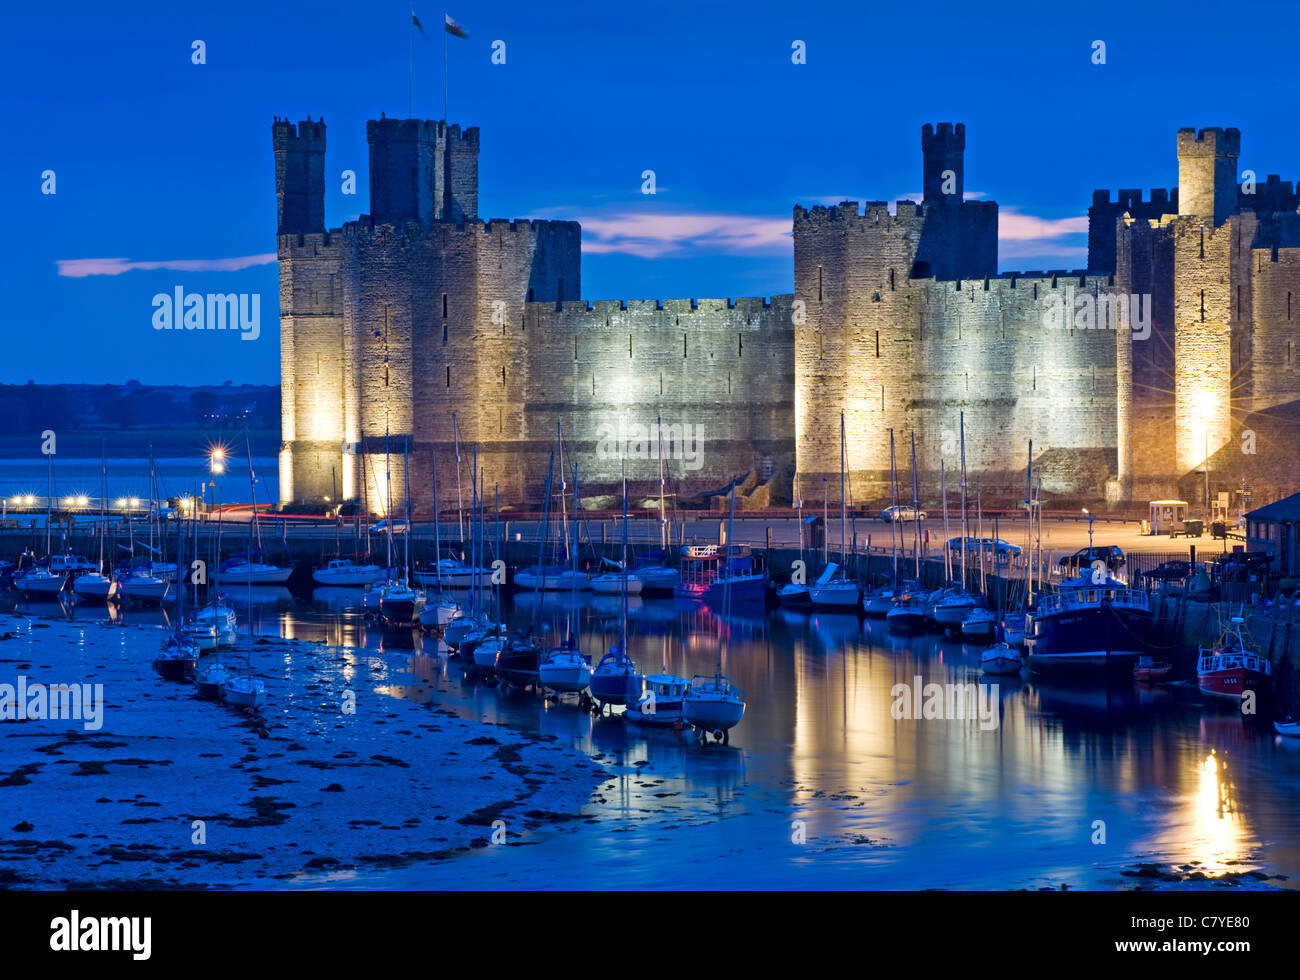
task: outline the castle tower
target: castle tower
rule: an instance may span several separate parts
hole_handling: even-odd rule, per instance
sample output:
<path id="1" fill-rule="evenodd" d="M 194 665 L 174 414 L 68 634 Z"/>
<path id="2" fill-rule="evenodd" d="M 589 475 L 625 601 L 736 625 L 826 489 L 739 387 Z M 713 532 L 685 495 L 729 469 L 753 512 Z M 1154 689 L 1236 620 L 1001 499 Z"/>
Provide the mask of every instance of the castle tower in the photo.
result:
<path id="1" fill-rule="evenodd" d="M 287 120 L 276 119 L 273 123 L 273 139 L 277 203 L 277 235 L 324 232 L 324 158 L 326 142 L 326 128 L 324 120 L 314 122 L 309 118 L 296 126 Z"/>
<path id="2" fill-rule="evenodd" d="M 1178 130 L 1177 143 L 1179 168 L 1178 213 L 1182 216 L 1194 216 L 1209 219 L 1217 227 L 1236 209 L 1238 198 L 1237 177 L 1237 160 L 1240 153 L 1240 131 L 1234 128 L 1209 127 L 1201 130 L 1186 128 Z"/>
<path id="3" fill-rule="evenodd" d="M 445 121 L 384 118 L 367 122 L 367 138 L 370 156 L 370 215 L 376 224 L 401 225 L 414 219 L 427 228 L 434 221 L 464 222 L 477 216 L 479 130 L 475 126 L 462 133 L 459 126 L 448 126 Z"/>
<path id="4" fill-rule="evenodd" d="M 1173 225 L 1175 302 L 1174 317 L 1174 383 L 1175 459 L 1179 473 L 1195 472 L 1230 439 L 1231 427 L 1232 361 L 1231 326 L 1233 298 L 1231 228 L 1223 225 L 1237 209 L 1236 165 L 1240 149 L 1240 132 L 1234 128 L 1211 127 L 1199 130 L 1181 129 L 1177 135 L 1179 170 L 1179 216 Z"/>
<path id="5" fill-rule="evenodd" d="M 272 131 L 275 163 L 278 222 L 277 251 L 280 274 L 280 299 L 282 436 L 279 466 L 281 499 L 335 500 L 346 493 L 348 475 L 342 460 L 344 381 L 341 257 L 338 243 L 326 232 L 324 214 L 325 122 L 308 120 L 296 124 L 276 118 Z"/>
<path id="6" fill-rule="evenodd" d="M 921 140 L 923 159 L 923 201 L 928 204 L 960 205 L 963 199 L 965 132 L 964 124 L 938 123 L 937 128 L 927 123 L 922 127 Z"/>

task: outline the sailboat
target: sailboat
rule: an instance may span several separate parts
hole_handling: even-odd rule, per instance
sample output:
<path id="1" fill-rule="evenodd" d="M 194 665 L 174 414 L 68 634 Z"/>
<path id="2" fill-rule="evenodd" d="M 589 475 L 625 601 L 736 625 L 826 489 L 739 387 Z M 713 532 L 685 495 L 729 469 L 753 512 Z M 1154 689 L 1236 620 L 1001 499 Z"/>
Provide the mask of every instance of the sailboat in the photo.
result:
<path id="1" fill-rule="evenodd" d="M 886 617 L 903 599 L 911 597 L 911 593 L 906 589 L 900 588 L 898 564 L 898 536 L 896 522 L 892 518 L 889 522 L 891 537 L 892 571 L 890 582 L 873 590 L 863 597 L 863 608 L 866 615 L 874 617 Z M 898 501 L 895 462 L 894 429 L 889 428 L 890 444 L 891 502 L 890 513 L 897 513 Z"/>
<path id="2" fill-rule="evenodd" d="M 725 639 L 728 629 L 726 618 L 730 611 L 730 587 L 728 583 L 723 604 L 724 614 L 720 627 L 717 668 L 713 677 L 695 676 L 682 700 L 682 714 L 684 722 L 693 726 L 701 745 L 706 744 L 710 733 L 725 745 L 729 743 L 729 731 L 742 720 L 746 705 L 741 691 L 731 683 L 725 675 Z M 734 521 L 735 495 L 733 491 L 727 530 L 727 551 L 729 559 Z"/>
<path id="3" fill-rule="evenodd" d="M 106 485 L 106 458 L 104 444 L 101 442 L 101 500 L 100 517 L 97 533 L 99 541 L 99 557 L 97 569 L 77 576 L 73 581 L 73 590 L 78 598 L 112 599 L 116 595 L 118 583 L 110 574 L 105 562 L 104 553 L 105 536 L 107 532 L 106 505 L 107 494 Z"/>
<path id="4" fill-rule="evenodd" d="M 1033 530 L 1037 508 L 1033 487 L 1032 442 L 1030 439 L 1027 475 L 1026 522 L 1026 543 L 1023 552 L 1025 559 L 1023 580 L 1024 596 L 1018 605 L 1014 599 L 1012 605 L 1006 612 L 1002 620 L 1003 640 L 1013 647 L 1019 648 L 1024 646 L 1027 629 L 1027 614 L 1033 603 L 1033 579 L 1031 571 L 1035 561 L 1035 554 Z"/>
<path id="5" fill-rule="evenodd" d="M 643 689 L 643 679 L 627 652 L 628 603 L 626 590 L 623 594 L 620 645 L 609 648 L 593 670 L 590 682 L 590 693 L 603 710 L 609 706 L 625 706 L 635 703 L 641 696 Z M 628 547 L 628 514 L 626 464 L 623 460 L 623 556 L 625 564 Z"/>
<path id="6" fill-rule="evenodd" d="M 793 580 L 777 590 L 778 603 L 784 608 L 799 609 L 811 608 L 812 602 L 807 582 L 797 582 Z M 796 489 L 797 522 L 799 538 L 799 567 L 806 568 L 804 545 L 803 500 Z M 796 488 L 798 479 L 796 474 Z"/>
<path id="7" fill-rule="evenodd" d="M 181 625 L 184 621 L 184 608 L 185 588 L 183 583 L 176 588 L 176 626 L 153 662 L 153 668 L 163 679 L 181 681 L 189 679 L 197 669 L 200 654 L 194 642 L 181 631 Z M 178 564 L 180 564 L 184 546 L 184 535 L 178 527 Z"/>
<path id="8" fill-rule="evenodd" d="M 642 586 L 641 592 L 647 596 L 672 596 L 680 582 L 680 571 L 663 563 L 668 552 L 669 534 L 665 505 L 665 487 L 662 424 L 661 416 L 657 421 L 659 485 L 659 520 L 661 536 L 660 550 L 652 555 L 645 555 L 634 571 Z"/>
<path id="9" fill-rule="evenodd" d="M 527 633 L 517 633 L 501 638 L 494 638 L 485 642 L 484 646 L 496 646 L 495 672 L 504 689 L 508 690 L 512 686 L 523 689 L 540 684 L 540 664 L 542 657 L 541 648 L 533 638 L 531 626 Z M 544 508 L 543 529 L 539 548 L 544 548 L 549 528 L 549 500 L 552 472 L 548 466 L 548 477 L 546 489 L 547 504 Z M 479 488 L 477 495 L 482 509 L 483 494 L 481 484 L 476 484 Z M 475 651 L 475 660 L 478 664 L 483 647 Z M 555 457 L 551 456 L 551 467 Z"/>
<path id="10" fill-rule="evenodd" d="M 401 577 L 373 584 L 363 597 L 363 606 L 384 625 L 390 627 L 404 627 L 417 625 L 426 598 L 424 592 L 410 587 L 409 533 L 403 535 L 404 554 Z M 385 525 L 388 567 L 393 567 L 392 543 L 393 527 L 390 487 L 391 481 L 390 456 L 387 449 L 388 435 L 386 430 L 385 443 L 386 478 Z M 409 453 L 404 445 L 403 451 L 404 491 L 404 526 L 410 528 L 409 493 Z"/>
<path id="11" fill-rule="evenodd" d="M 579 650 L 579 632 L 577 624 L 577 605 L 575 601 L 569 614 L 567 626 L 568 635 L 564 644 L 549 651 L 538 665 L 539 680 L 542 686 L 553 691 L 574 693 L 584 691 L 589 685 L 592 674 L 590 659 Z M 579 534 L 578 519 L 580 511 L 577 468 L 575 464 L 574 469 L 574 545 L 571 551 L 573 565 L 576 571 Z M 573 594 L 576 601 L 578 590 L 575 582 Z"/>
<path id="12" fill-rule="evenodd" d="M 51 453 L 48 457 L 46 535 L 46 558 L 40 562 L 35 562 L 13 576 L 14 585 L 29 598 L 36 597 L 52 599 L 57 597 L 67 585 L 68 575 L 61 571 L 56 571 L 51 560 L 52 549 L 53 464 L 55 455 Z"/>
<path id="13" fill-rule="evenodd" d="M 809 590 L 809 597 L 814 607 L 826 609 L 844 609 L 856 611 L 861 595 L 861 591 L 857 583 L 848 578 L 845 570 L 842 568 L 839 575 L 824 583 L 820 581 Z M 845 484 L 845 454 L 846 450 L 844 413 L 841 413 L 841 458 L 840 462 L 841 492 L 841 562 L 847 562 L 847 518 Z"/>
<path id="14" fill-rule="evenodd" d="M 248 644 L 245 650 L 244 671 L 228 678 L 221 688 L 221 697 L 224 702 L 233 706 L 255 711 L 265 703 L 266 697 L 265 681 L 253 676 L 251 664 L 251 653 L 254 643 L 254 619 L 252 598 L 253 586 L 251 581 L 247 584 L 249 599 L 248 634 Z M 251 453 L 250 455 L 250 476 L 251 474 Z"/>
<path id="15" fill-rule="evenodd" d="M 248 550 L 233 556 L 222 565 L 220 571 L 232 580 L 248 584 L 281 585 L 288 581 L 293 572 L 292 568 L 280 566 L 263 561 L 263 551 L 260 527 L 255 475 L 251 453 L 251 442 L 246 435 L 246 442 L 252 502 Z"/>
<path id="16" fill-rule="evenodd" d="M 443 593 L 443 583 L 441 573 L 441 561 L 435 564 L 433 585 L 436 593 L 431 597 L 426 594 L 426 603 L 419 615 L 420 627 L 427 629 L 436 629 L 446 627 L 452 620 L 462 616 L 462 610 L 459 603 L 452 597 Z M 434 506 L 435 555 L 441 555 L 440 521 L 440 515 L 437 482 L 437 466 L 436 455 L 431 452 L 432 477 Z M 417 574 L 416 579 L 417 583 L 427 588 L 430 583 Z"/>
<path id="17" fill-rule="evenodd" d="M 962 508 L 962 536 L 960 544 L 961 567 L 961 584 L 959 589 L 949 588 L 934 602 L 933 617 L 936 624 L 945 631 L 959 631 L 962 623 L 976 606 L 980 604 L 980 599 L 967 590 L 967 549 L 971 543 L 967 513 L 967 481 L 964 430 L 964 411 L 960 416 L 961 480 Z"/>

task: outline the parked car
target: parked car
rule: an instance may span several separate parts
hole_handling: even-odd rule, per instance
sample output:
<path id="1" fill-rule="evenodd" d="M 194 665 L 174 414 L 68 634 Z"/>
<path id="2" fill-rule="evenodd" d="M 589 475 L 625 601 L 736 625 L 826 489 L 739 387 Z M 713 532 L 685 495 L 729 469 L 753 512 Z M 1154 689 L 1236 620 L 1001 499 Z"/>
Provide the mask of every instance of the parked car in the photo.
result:
<path id="1" fill-rule="evenodd" d="M 1160 582 L 1181 581 L 1187 578 L 1192 573 L 1192 566 L 1189 561 L 1179 560 L 1170 560 L 1162 563 L 1156 567 L 1145 572 L 1139 573 L 1138 577 Z"/>
<path id="2" fill-rule="evenodd" d="M 392 534 L 397 535 L 405 533 L 409 530 L 409 522 L 404 519 L 394 519 L 392 522 Z M 370 534 L 387 534 L 389 522 L 386 520 L 381 520 L 370 527 Z"/>
<path id="3" fill-rule="evenodd" d="M 1126 560 L 1122 550 L 1117 546 L 1110 546 L 1097 546 L 1081 548 L 1072 555 L 1062 557 L 1058 562 L 1058 567 L 1064 571 L 1071 571 L 1090 568 L 1095 560 L 1102 560 L 1113 573 L 1126 565 Z"/>
<path id="4" fill-rule="evenodd" d="M 1007 561 L 1020 555 L 1022 548 L 999 538 L 982 538 L 981 545 L 985 552 L 994 554 L 999 562 Z"/>
<path id="5" fill-rule="evenodd" d="M 896 505 L 884 509 L 879 513 L 882 520 L 895 522 L 921 520 L 926 520 L 928 514 L 923 510 L 919 510 L 909 505 Z"/>

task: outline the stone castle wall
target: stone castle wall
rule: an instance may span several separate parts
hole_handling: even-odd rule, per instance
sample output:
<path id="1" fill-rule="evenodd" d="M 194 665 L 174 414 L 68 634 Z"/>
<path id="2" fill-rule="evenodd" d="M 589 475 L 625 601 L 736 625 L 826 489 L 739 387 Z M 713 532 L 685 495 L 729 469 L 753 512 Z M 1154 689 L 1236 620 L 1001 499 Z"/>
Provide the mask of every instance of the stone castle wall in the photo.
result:
<path id="1" fill-rule="evenodd" d="M 564 434 L 566 484 L 576 461 L 584 497 L 618 492 L 624 454 L 634 498 L 659 492 L 655 421 L 663 420 L 668 492 L 700 500 L 740 480 L 767 484 L 750 503 L 838 498 L 841 412 L 846 422 L 850 497 L 860 504 L 888 499 L 892 429 L 901 500 L 911 497 L 910 440 L 914 432 L 922 497 L 933 507 L 942 465 L 956 494 L 962 417 L 971 488 L 1022 497 L 1029 444 L 1048 493 L 1087 500 L 1166 496 L 1182 477 L 1239 435 L 1238 416 L 1300 399 L 1294 322 L 1300 289 L 1300 224 L 1293 187 L 1272 175 L 1250 195 L 1235 184 L 1239 138 L 1233 129 L 1179 132 L 1180 190 L 1095 192 L 1089 215 L 1089 272 L 997 273 L 998 205 L 962 199 L 964 126 L 923 127 L 923 200 L 793 209 L 794 293 L 770 298 L 582 301 L 580 228 L 575 222 L 478 220 L 478 132 L 434 121 L 371 121 L 371 214 L 331 232 L 323 225 L 325 123 L 277 121 L 273 125 L 277 190 L 283 393 L 282 493 L 286 501 L 362 500 L 371 511 L 399 510 L 406 484 L 420 514 L 432 508 L 434 457 L 442 506 L 469 500 L 471 447 L 476 444 L 488 503 L 538 502 L 559 426 Z M 1141 340 L 1107 322 L 1078 323 L 1085 296 L 1099 318 L 1115 295 L 1151 297 L 1151 337 Z"/>

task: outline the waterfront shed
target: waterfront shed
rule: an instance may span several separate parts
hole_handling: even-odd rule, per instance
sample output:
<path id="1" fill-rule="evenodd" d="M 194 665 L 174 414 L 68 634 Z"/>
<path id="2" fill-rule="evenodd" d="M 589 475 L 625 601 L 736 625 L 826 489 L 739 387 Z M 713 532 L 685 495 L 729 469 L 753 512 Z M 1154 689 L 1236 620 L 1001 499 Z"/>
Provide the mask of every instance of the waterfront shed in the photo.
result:
<path id="1" fill-rule="evenodd" d="M 1294 576 L 1300 573 L 1300 541 L 1297 536 L 1300 531 L 1300 492 L 1261 508 L 1249 512 L 1245 515 L 1247 543 L 1248 550 L 1266 552 L 1272 556 L 1278 573 L 1284 576 Z"/>

